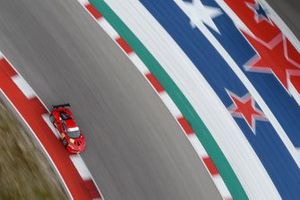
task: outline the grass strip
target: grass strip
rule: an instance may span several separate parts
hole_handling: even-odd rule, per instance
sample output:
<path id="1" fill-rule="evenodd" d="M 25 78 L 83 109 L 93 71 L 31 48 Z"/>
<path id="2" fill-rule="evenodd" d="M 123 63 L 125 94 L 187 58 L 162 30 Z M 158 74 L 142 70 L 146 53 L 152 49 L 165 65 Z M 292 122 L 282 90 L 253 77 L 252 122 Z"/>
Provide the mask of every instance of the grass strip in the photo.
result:
<path id="1" fill-rule="evenodd" d="M 30 200 L 41 199 L 49 199 L 65 200 L 67 197 L 56 175 L 49 164 L 48 160 L 44 156 L 40 150 L 34 144 L 31 140 L 31 138 L 24 130 L 20 123 L 16 120 L 11 112 L 0 102 L 0 199 L 26 199 Z"/>

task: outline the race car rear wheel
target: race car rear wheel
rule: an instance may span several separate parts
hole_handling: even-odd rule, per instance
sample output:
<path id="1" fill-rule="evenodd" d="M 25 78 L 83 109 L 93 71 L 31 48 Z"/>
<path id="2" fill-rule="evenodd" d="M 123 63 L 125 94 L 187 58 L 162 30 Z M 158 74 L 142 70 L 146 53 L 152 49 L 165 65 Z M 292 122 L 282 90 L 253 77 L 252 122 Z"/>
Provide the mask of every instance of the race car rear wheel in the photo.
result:
<path id="1" fill-rule="evenodd" d="M 62 142 L 65 147 L 67 147 L 68 143 L 66 139 L 63 139 Z"/>
<path id="2" fill-rule="evenodd" d="M 52 124 L 54 124 L 54 116 L 51 114 L 49 118 Z"/>

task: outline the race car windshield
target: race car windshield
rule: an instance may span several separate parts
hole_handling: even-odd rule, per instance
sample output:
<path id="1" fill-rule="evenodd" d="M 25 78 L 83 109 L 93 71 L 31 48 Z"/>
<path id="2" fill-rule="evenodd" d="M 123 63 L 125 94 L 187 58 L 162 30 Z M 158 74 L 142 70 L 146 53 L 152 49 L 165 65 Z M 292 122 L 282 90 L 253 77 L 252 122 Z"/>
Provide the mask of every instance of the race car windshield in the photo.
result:
<path id="1" fill-rule="evenodd" d="M 68 128 L 67 131 L 69 137 L 74 138 L 78 138 L 80 135 L 80 131 L 78 127 L 74 127 L 76 128 Z"/>
<path id="2" fill-rule="evenodd" d="M 60 115 L 63 120 L 66 120 L 71 119 L 71 118 L 68 113 L 64 112 L 61 112 Z"/>

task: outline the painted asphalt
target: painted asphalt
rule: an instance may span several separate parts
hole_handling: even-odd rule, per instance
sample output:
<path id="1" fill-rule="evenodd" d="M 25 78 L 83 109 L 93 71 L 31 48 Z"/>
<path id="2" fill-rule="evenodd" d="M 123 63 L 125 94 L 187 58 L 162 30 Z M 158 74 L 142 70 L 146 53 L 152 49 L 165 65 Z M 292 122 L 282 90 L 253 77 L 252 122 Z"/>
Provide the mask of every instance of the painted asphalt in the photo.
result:
<path id="1" fill-rule="evenodd" d="M 58 0 L 39 2 L 32 0 L 12 0 L 6 2 L 0 1 L 0 48 L 47 105 L 65 102 L 71 102 L 76 117 L 86 136 L 88 146 L 86 152 L 82 154 L 83 158 L 101 189 L 105 199 L 221 199 L 208 174 L 181 130 L 150 86 L 139 73 L 122 52 L 88 15 L 76 1 L 69 0 L 63 1 Z M 299 17 L 300 3 L 295 0 L 282 1 L 278 0 L 267 0 L 298 37 L 300 36 Z"/>
<path id="2" fill-rule="evenodd" d="M 87 141 L 87 150 L 82 156 L 106 199 L 179 199 L 221 199 L 210 177 L 182 131 L 151 87 L 123 53 L 101 29 L 76 1 L 56 1 L 13 0 L 8 2 L 0 2 L 0 47 L 3 52 L 34 89 L 47 106 L 59 103 L 70 102 L 78 122 L 85 133 Z"/>

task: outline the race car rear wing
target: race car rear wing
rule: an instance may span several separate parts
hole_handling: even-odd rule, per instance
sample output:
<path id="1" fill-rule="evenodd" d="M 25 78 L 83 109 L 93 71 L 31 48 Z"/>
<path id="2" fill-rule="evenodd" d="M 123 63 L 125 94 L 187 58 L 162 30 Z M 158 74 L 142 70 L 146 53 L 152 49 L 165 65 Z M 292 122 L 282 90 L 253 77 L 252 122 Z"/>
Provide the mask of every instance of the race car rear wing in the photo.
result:
<path id="1" fill-rule="evenodd" d="M 67 107 L 71 107 L 72 106 L 68 103 L 66 103 L 64 104 L 52 105 L 52 108 Z"/>

